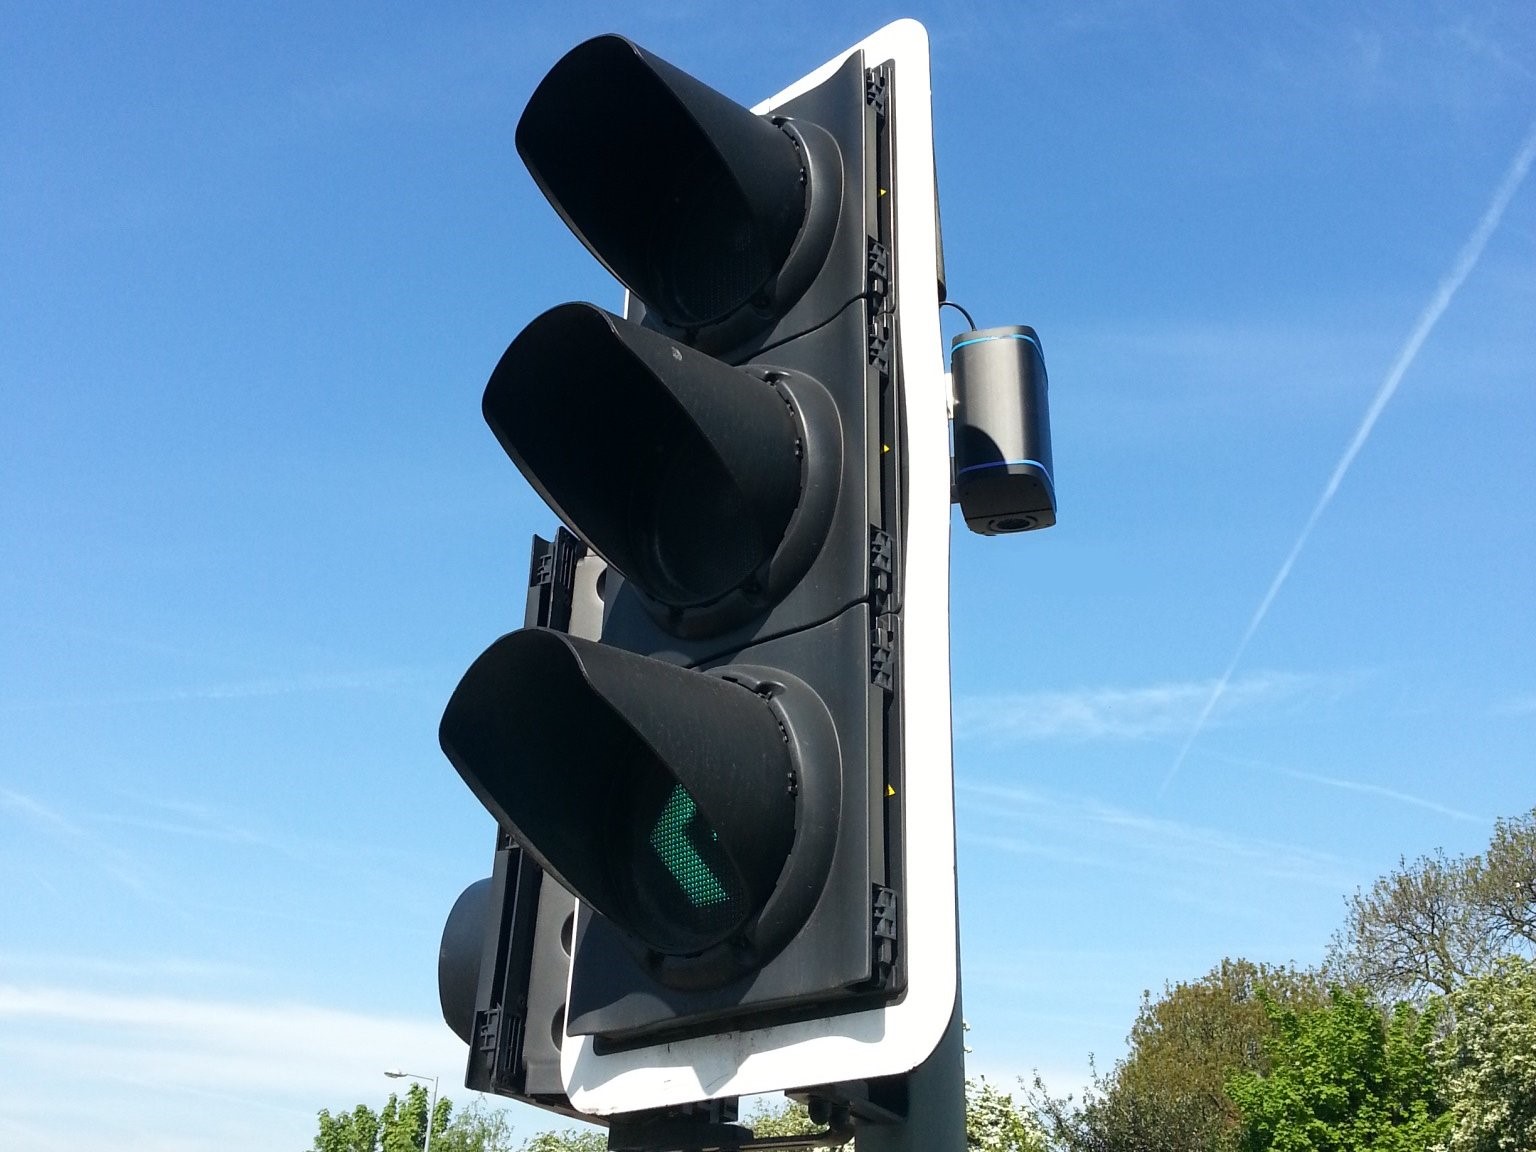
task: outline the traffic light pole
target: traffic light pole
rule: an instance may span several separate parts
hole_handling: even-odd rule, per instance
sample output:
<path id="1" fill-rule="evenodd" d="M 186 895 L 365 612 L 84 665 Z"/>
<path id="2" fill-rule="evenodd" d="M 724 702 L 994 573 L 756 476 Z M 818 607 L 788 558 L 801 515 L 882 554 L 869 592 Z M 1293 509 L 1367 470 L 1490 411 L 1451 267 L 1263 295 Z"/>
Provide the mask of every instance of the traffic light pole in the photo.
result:
<path id="1" fill-rule="evenodd" d="M 963 1026 L 959 992 L 949 1023 L 935 1050 L 924 1062 L 907 1074 L 907 1115 L 904 1122 L 893 1124 L 856 1124 L 856 1135 L 859 1152 L 964 1152 L 966 1146 L 965 1085 Z"/>

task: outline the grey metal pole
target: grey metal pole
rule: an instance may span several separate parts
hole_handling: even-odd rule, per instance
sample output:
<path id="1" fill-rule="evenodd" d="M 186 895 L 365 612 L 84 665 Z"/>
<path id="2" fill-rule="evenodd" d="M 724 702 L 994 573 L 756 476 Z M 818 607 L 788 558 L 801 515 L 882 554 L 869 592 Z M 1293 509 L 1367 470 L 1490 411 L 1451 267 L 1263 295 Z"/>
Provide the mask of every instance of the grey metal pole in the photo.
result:
<path id="1" fill-rule="evenodd" d="M 908 1075 L 908 1117 L 903 1124 L 856 1123 L 856 1141 L 858 1152 L 966 1152 L 965 1077 L 961 996 L 957 986 L 956 1000 L 950 1022 L 932 1054 Z"/>
<path id="2" fill-rule="evenodd" d="M 438 1077 L 434 1076 L 431 1097 L 429 1105 L 423 1152 L 430 1152 L 432 1134 L 439 1083 Z"/>

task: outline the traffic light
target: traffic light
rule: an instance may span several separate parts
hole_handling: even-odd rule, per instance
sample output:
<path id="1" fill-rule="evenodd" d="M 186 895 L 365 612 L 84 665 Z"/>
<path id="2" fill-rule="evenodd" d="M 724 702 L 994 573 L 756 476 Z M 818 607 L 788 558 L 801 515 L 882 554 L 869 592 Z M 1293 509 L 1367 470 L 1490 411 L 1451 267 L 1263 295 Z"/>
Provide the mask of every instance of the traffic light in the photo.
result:
<path id="1" fill-rule="evenodd" d="M 571 49 L 539 83 L 516 129 L 517 151 L 558 215 L 629 292 L 626 315 L 566 302 L 536 317 L 509 345 L 484 390 L 483 415 L 506 453 L 549 508 L 606 563 L 600 639 L 532 626 L 501 636 L 467 670 L 442 716 L 441 747 L 460 775 L 523 853 L 578 898 L 560 1063 L 574 1106 L 600 1114 L 903 1071 L 924 1060 L 948 1022 L 955 1002 L 953 837 L 948 748 L 947 477 L 926 46 L 920 26 L 901 21 L 804 80 L 766 109 L 752 112 L 620 36 L 601 36 Z"/>

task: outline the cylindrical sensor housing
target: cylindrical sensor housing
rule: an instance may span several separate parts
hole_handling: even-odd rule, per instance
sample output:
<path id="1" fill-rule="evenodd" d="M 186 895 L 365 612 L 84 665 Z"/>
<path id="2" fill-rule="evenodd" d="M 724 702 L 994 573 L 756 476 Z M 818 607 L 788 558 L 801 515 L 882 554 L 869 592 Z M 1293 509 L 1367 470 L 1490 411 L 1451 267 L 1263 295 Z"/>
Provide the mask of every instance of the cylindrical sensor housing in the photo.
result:
<path id="1" fill-rule="evenodd" d="M 953 443 L 955 498 L 971 531 L 991 535 L 1048 527 L 1056 523 L 1056 502 L 1052 467 L 1047 375 L 1039 339 L 1032 327 L 1004 326 L 963 333 L 952 340 L 951 368 L 954 392 Z"/>

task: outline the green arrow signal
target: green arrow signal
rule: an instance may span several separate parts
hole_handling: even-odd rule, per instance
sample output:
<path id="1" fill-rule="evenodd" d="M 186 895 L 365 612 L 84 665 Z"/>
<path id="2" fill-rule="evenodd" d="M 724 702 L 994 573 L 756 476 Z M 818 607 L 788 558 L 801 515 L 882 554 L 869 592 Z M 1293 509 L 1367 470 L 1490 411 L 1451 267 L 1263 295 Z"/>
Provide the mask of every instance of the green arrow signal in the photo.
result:
<path id="1" fill-rule="evenodd" d="M 689 835 L 689 827 L 698 814 L 694 800 L 679 784 L 674 789 L 650 836 L 651 847 L 695 908 L 724 902 L 729 899 L 729 894 L 701 855 Z M 716 840 L 715 831 L 708 830 L 710 841 Z"/>

